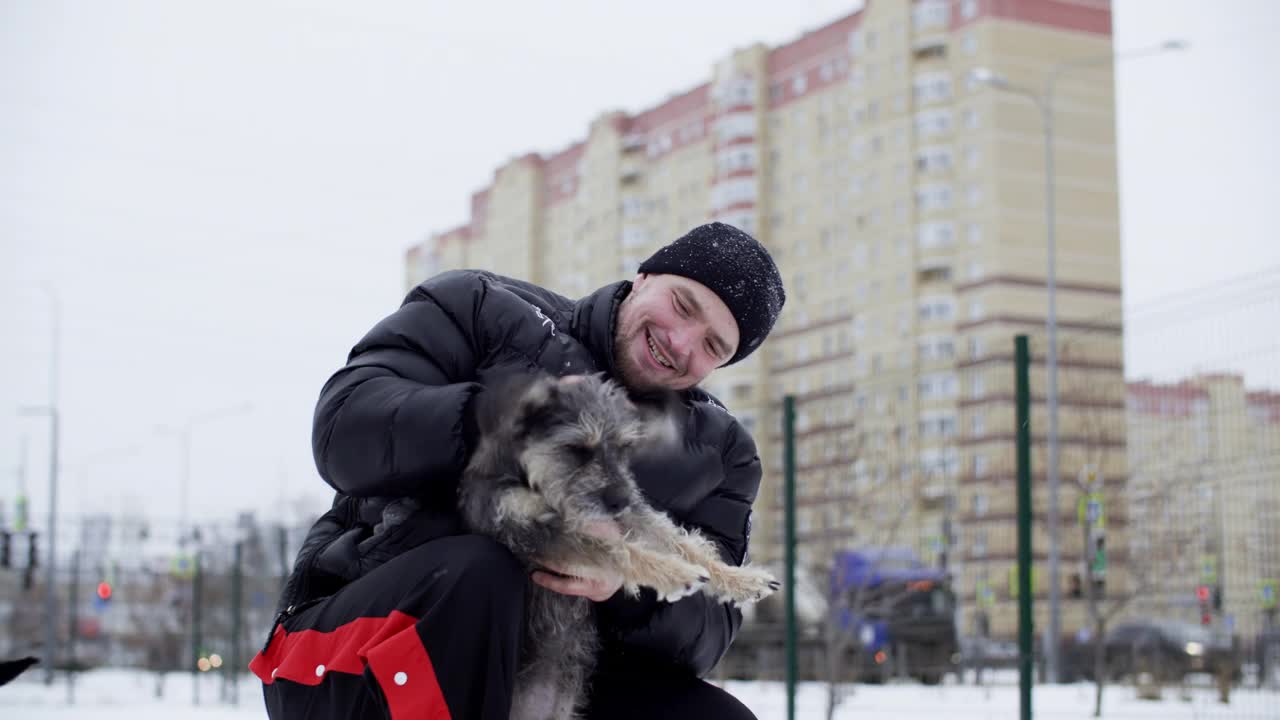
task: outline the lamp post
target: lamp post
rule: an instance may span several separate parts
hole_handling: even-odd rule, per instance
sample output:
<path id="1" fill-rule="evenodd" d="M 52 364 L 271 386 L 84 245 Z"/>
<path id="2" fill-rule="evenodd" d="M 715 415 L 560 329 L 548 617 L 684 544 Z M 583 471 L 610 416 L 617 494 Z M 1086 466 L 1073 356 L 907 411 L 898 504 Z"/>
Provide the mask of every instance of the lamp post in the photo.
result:
<path id="1" fill-rule="evenodd" d="M 1049 534 L 1049 590 L 1050 610 L 1044 645 L 1049 680 L 1057 683 L 1059 676 L 1058 641 L 1060 636 L 1059 537 L 1059 466 L 1057 356 L 1056 264 L 1056 223 L 1054 149 L 1054 98 L 1058 80 L 1071 71 L 1184 49 L 1188 46 L 1183 41 L 1171 40 L 1152 47 L 1064 61 L 1051 66 L 1045 76 L 1043 92 L 1010 83 L 1002 76 L 985 67 L 974 68 L 969 75 L 975 80 L 998 90 L 1025 97 L 1035 104 L 1041 115 L 1044 148 L 1047 264 L 1046 370 L 1047 378 L 1046 390 L 1048 453 L 1047 457 Z"/>
<path id="2" fill-rule="evenodd" d="M 50 423 L 49 508 L 45 590 L 46 622 L 43 663 L 45 672 L 44 679 L 46 685 L 52 685 L 57 647 L 56 623 L 57 613 L 56 562 L 58 467 L 60 431 L 60 417 L 56 405 L 21 407 L 18 414 L 25 416 L 48 416 Z"/>
<path id="3" fill-rule="evenodd" d="M 253 409 L 249 402 L 218 409 L 191 416 L 181 425 L 156 428 L 159 432 L 178 435 L 181 441 L 182 457 L 182 475 L 180 486 L 179 547 L 183 546 L 189 538 L 196 542 L 196 533 L 190 528 L 188 511 L 191 470 L 191 452 L 192 436 L 195 428 L 219 420 L 248 413 Z M 192 631 L 191 640 L 191 664 L 193 695 L 193 704 L 199 705 L 199 680 L 200 672 L 198 668 L 200 638 L 195 616 L 199 589 L 200 549 L 197 545 L 194 554 L 196 574 L 193 578 L 189 620 Z"/>
<path id="4" fill-rule="evenodd" d="M 52 685 L 57 644 L 56 623 L 57 614 L 56 575 L 57 500 L 60 421 L 58 406 L 58 386 L 60 351 L 61 304 L 53 288 L 47 285 L 42 288 L 49 301 L 51 331 L 48 379 L 49 400 L 46 406 L 24 407 L 19 409 L 19 414 L 26 416 L 47 416 L 50 422 L 49 477 L 49 524 L 48 553 L 46 567 L 46 595 L 45 670 L 44 679 L 46 685 Z"/>
<path id="5" fill-rule="evenodd" d="M 180 542 L 184 542 L 189 532 L 189 494 L 191 474 L 191 449 L 193 432 L 198 427 L 220 420 L 249 413 L 252 409 L 252 403 L 247 403 L 226 407 L 193 415 L 179 425 L 157 427 L 157 431 L 163 434 L 173 434 L 179 437 L 182 455 L 182 474 L 180 484 L 179 515 L 179 534 Z"/>

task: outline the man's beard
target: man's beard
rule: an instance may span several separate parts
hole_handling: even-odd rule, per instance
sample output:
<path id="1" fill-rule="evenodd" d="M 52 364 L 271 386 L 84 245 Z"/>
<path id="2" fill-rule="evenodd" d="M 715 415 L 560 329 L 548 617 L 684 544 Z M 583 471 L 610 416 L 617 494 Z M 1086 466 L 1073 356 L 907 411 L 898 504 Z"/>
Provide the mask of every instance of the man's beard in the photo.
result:
<path id="1" fill-rule="evenodd" d="M 630 391 L 642 391 L 664 389 L 647 379 L 643 370 L 637 366 L 631 347 L 636 335 L 643 332 L 643 327 L 631 327 L 620 318 L 632 297 L 628 296 L 620 305 L 618 311 L 619 320 L 615 330 L 613 352 L 618 378 Z"/>
<path id="2" fill-rule="evenodd" d="M 617 334 L 614 341 L 614 355 L 618 379 L 629 389 L 635 391 L 641 391 L 657 389 L 653 384 L 647 381 L 641 369 L 637 367 L 635 360 L 631 352 L 630 343 L 631 335 Z"/>

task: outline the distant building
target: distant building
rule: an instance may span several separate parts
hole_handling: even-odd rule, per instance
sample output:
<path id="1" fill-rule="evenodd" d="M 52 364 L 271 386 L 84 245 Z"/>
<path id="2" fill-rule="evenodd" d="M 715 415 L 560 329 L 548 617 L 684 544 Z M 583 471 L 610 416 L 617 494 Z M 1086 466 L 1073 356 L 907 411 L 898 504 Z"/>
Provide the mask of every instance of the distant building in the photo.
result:
<path id="1" fill-rule="evenodd" d="M 766 350 L 716 377 L 711 388 L 756 435 L 766 472 L 754 524 L 753 556 L 765 562 L 781 560 L 781 397 L 798 396 L 798 520 L 803 563 L 821 566 L 838 547 L 911 544 L 932 563 L 946 563 L 956 578 L 968 634 L 978 588 L 991 588 L 993 634 L 1012 636 L 1017 621 L 1007 579 L 1015 561 L 1013 335 L 1033 335 L 1033 468 L 1036 492 L 1035 562 L 1042 571 L 1046 556 L 1044 330 L 1046 316 L 1045 173 L 1041 118 L 1033 102 L 972 82 L 969 71 L 981 66 L 1038 91 L 1053 64 L 1111 53 L 1111 11 L 1106 0 L 920 0 L 913 2 L 869 0 L 859 10 L 776 48 L 755 44 L 726 54 L 703 83 L 638 114 L 606 113 L 591 123 L 585 138 L 552 155 L 525 154 L 497 169 L 491 184 L 472 195 L 470 220 L 461 227 L 437 234 L 407 254 L 408 283 L 445 268 L 480 267 L 534 281 L 573 297 L 634 273 L 644 257 L 695 225 L 714 218 L 747 229 L 771 248 L 783 271 L 790 299 Z M 1119 592 L 1127 585 L 1121 284 L 1113 74 L 1106 64 L 1063 79 L 1056 94 L 1057 267 L 1060 340 L 1061 449 L 1064 576 L 1082 560 L 1072 482 L 1086 464 L 1100 464 L 1110 501 L 1108 587 Z M 1063 634 L 1083 624 L 1083 602 L 1066 598 Z M 1037 627 L 1047 628 L 1046 602 L 1037 603 Z"/>
<path id="2" fill-rule="evenodd" d="M 1140 605 L 1147 613 L 1199 622 L 1200 611 L 1195 589 L 1201 585 L 1221 589 L 1222 611 L 1211 615 L 1213 624 L 1228 625 L 1247 638 L 1262 628 L 1264 619 L 1263 584 L 1280 582 L 1280 392 L 1248 391 L 1241 376 L 1216 374 L 1198 376 L 1170 384 L 1135 382 L 1128 385 L 1129 488 L 1133 535 L 1130 549 L 1135 561 L 1150 569 L 1153 582 Z"/>

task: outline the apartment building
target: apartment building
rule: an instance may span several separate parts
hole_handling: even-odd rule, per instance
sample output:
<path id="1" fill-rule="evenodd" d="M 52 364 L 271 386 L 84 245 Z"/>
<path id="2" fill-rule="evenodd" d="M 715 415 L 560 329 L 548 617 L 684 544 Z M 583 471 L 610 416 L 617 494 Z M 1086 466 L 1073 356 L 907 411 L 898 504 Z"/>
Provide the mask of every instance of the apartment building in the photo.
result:
<path id="1" fill-rule="evenodd" d="M 753 555 L 759 562 L 781 560 L 781 398 L 797 396 L 800 560 L 819 568 L 837 547 L 911 544 L 929 563 L 945 564 L 955 577 L 967 631 L 982 587 L 997 635 L 1012 635 L 1017 621 L 1006 578 L 1015 561 L 1013 335 L 1032 335 L 1033 450 L 1036 514 L 1034 559 L 1042 567 L 1047 555 L 1045 366 L 1046 246 L 1043 131 L 1036 104 L 971 80 L 974 68 L 985 67 L 1016 85 L 1039 89 L 1056 63 L 1111 53 L 1111 11 L 1106 0 L 871 0 L 852 4 L 851 13 L 779 47 L 753 45 L 726 52 L 703 83 L 636 114 L 606 113 L 591 123 L 584 138 L 551 155 L 526 154 L 497 169 L 490 185 L 473 194 L 469 221 L 408 250 L 407 283 L 452 267 L 480 267 L 532 280 L 573 297 L 635 272 L 642 258 L 695 225 L 715 218 L 752 232 L 771 249 L 783 272 L 790 299 L 763 352 L 713 377 L 710 387 L 756 435 L 766 472 L 755 520 Z M 1126 468 L 1113 75 L 1106 64 L 1061 78 L 1055 98 L 1061 469 L 1069 481 L 1085 466 L 1100 468 L 1108 497 L 1109 587 L 1121 592 L 1126 581 Z M 1073 485 L 1066 483 L 1060 502 L 1064 567 L 1081 562 Z M 1084 604 L 1067 599 L 1063 632 L 1081 627 Z"/>
<path id="2" fill-rule="evenodd" d="M 1275 599 L 1280 573 L 1280 393 L 1248 390 L 1241 376 L 1232 374 L 1200 375 L 1174 383 L 1132 382 L 1127 388 L 1130 479 L 1128 490 L 1133 530 L 1131 549 L 1144 589 L 1140 606 L 1144 614 L 1201 622 L 1201 604 L 1195 593 L 1198 586 L 1214 588 L 1221 597 L 1221 610 L 1210 612 L 1211 622 L 1249 639 L 1274 618 Z"/>

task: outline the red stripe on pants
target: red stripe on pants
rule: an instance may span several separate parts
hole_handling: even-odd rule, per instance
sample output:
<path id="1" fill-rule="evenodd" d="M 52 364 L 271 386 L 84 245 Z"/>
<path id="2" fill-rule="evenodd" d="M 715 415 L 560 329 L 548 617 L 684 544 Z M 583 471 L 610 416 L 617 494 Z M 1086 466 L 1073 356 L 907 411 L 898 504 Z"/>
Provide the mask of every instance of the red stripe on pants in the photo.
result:
<path id="1" fill-rule="evenodd" d="M 427 718 L 431 720 L 452 720 L 430 660 L 417 633 L 417 619 L 394 609 L 386 618 L 358 618 L 328 632 L 307 629 L 291 633 L 278 625 L 268 647 L 253 659 L 248 668 L 267 685 L 278 679 L 286 679 L 300 684 L 318 686 L 328 672 L 338 672 L 361 675 L 367 664 L 388 702 L 392 718 Z"/>

